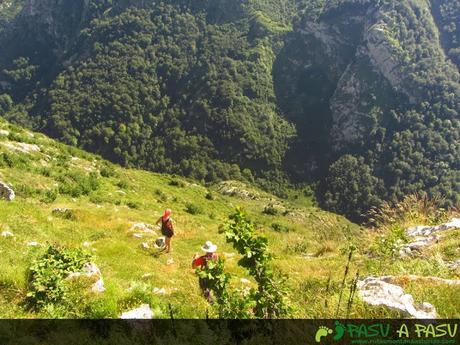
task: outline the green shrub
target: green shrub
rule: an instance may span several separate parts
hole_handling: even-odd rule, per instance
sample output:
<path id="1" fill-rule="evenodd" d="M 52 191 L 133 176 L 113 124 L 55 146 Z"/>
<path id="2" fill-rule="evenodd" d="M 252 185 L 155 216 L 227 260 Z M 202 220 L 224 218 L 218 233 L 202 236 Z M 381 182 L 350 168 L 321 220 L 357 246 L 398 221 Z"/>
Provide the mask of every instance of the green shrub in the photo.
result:
<path id="1" fill-rule="evenodd" d="M 99 189 L 100 185 L 98 177 L 96 173 L 92 172 L 88 175 L 78 172 L 69 172 L 63 175 L 57 177 L 59 183 L 59 193 L 72 196 L 73 197 L 78 197 L 84 195 L 89 195 L 93 191 Z"/>
<path id="2" fill-rule="evenodd" d="M 49 246 L 43 255 L 33 261 L 28 271 L 28 284 L 27 301 L 31 307 L 42 308 L 47 305 L 52 304 L 58 304 L 65 298 L 66 292 L 66 284 L 65 279 L 69 273 L 81 271 L 85 263 L 90 262 L 91 256 L 79 249 L 57 248 L 59 247 Z"/>
<path id="3" fill-rule="evenodd" d="M 25 184 L 18 184 L 14 186 L 15 193 L 19 196 L 26 198 L 29 197 L 36 197 L 41 195 L 42 191 L 40 190 Z"/>
<path id="4" fill-rule="evenodd" d="M 162 202 L 166 202 L 168 201 L 168 197 L 166 193 L 165 194 L 162 190 L 158 189 L 155 189 L 154 191 L 154 195 L 155 195 L 160 199 L 158 200 Z"/>
<path id="5" fill-rule="evenodd" d="M 52 211 L 52 214 L 57 217 L 68 220 L 76 220 L 76 217 L 73 211 L 74 210 L 63 208 L 57 208 Z"/>
<path id="6" fill-rule="evenodd" d="M 207 194 L 205 196 L 206 199 L 209 200 L 215 200 L 215 196 L 210 192 L 207 192 Z"/>
<path id="7" fill-rule="evenodd" d="M 127 206 L 131 209 L 140 209 L 141 207 L 140 203 L 133 201 L 128 201 L 127 203 L 126 201 L 126 206 Z"/>
<path id="8" fill-rule="evenodd" d="M 108 233 L 107 233 L 104 231 L 98 231 L 90 235 L 89 239 L 92 241 L 96 241 L 109 237 Z"/>
<path id="9" fill-rule="evenodd" d="M 203 212 L 203 210 L 201 206 L 191 203 L 187 203 L 186 206 L 185 211 L 189 213 L 190 214 L 195 215 L 202 214 Z"/>
<path id="10" fill-rule="evenodd" d="M 173 179 L 169 181 L 169 185 L 171 186 L 180 187 L 182 188 L 185 187 L 185 183 L 176 179 Z"/>
<path id="11" fill-rule="evenodd" d="M 100 169 L 100 175 L 107 178 L 116 176 L 116 171 L 115 173 L 114 167 L 112 167 L 107 164 L 103 164 L 101 168 Z"/>
<path id="12" fill-rule="evenodd" d="M 54 202 L 57 198 L 59 193 L 58 192 L 57 190 L 47 190 L 39 201 L 50 204 Z"/>
<path id="13" fill-rule="evenodd" d="M 39 172 L 42 176 L 46 177 L 50 177 L 51 175 L 51 169 L 47 168 L 48 167 L 45 167 L 41 168 Z"/>
<path id="14" fill-rule="evenodd" d="M 264 207 L 263 213 L 269 215 L 273 216 L 278 215 L 279 211 L 274 205 L 270 204 Z"/>
<path id="15" fill-rule="evenodd" d="M 291 231 L 291 228 L 288 227 L 284 225 L 277 223 L 272 223 L 271 226 L 272 229 L 277 232 L 281 232 L 286 233 Z"/>
<path id="16" fill-rule="evenodd" d="M 384 235 L 380 236 L 372 247 L 372 251 L 376 254 L 381 257 L 391 258 L 395 258 L 399 256 L 399 251 L 402 246 L 403 245 L 408 242 L 404 229 L 398 226 L 396 226 Z"/>
<path id="17" fill-rule="evenodd" d="M 302 241 L 303 242 L 297 242 L 292 244 L 288 244 L 285 249 L 286 252 L 288 253 L 304 255 L 308 253 L 308 247 L 306 243 Z"/>
<path id="18" fill-rule="evenodd" d="M 116 185 L 118 188 L 123 189 L 128 189 L 129 185 L 128 181 L 124 180 L 119 180 L 117 184 Z"/>
<path id="19" fill-rule="evenodd" d="M 248 220 L 246 215 L 241 209 L 237 209 L 235 213 L 230 216 L 228 222 L 220 229 L 225 235 L 227 242 L 232 244 L 233 246 L 243 257 L 237 264 L 247 269 L 258 285 L 258 289 L 251 289 L 250 293 L 251 299 L 256 302 L 253 311 L 254 315 L 259 318 L 272 318 L 289 316 L 292 312 L 287 300 L 288 290 L 285 283 L 285 279 L 280 277 L 275 274 L 271 266 L 272 257 L 268 251 L 268 241 L 266 237 L 256 235 L 254 224 Z"/>
<path id="20" fill-rule="evenodd" d="M 30 166 L 30 159 L 28 158 L 24 155 L 18 155 L 5 152 L 1 152 L 0 155 L 0 167 L 7 168 L 19 168 L 29 170 Z"/>

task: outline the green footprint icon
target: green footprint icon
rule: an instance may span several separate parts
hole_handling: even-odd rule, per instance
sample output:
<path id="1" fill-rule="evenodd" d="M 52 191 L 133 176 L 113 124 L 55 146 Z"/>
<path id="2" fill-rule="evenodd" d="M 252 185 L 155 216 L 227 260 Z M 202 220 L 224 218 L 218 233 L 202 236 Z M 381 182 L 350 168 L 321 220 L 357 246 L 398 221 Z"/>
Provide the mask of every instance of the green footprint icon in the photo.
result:
<path id="1" fill-rule="evenodd" d="M 318 343 L 320 343 L 322 338 L 330 334 L 332 334 L 333 330 L 329 328 L 324 326 L 320 326 L 317 332 L 316 331 L 315 340 Z"/>
<path id="2" fill-rule="evenodd" d="M 339 340 L 344 336 L 345 332 L 345 326 L 338 321 L 336 321 L 335 324 L 335 333 L 336 333 L 332 339 L 336 341 Z"/>

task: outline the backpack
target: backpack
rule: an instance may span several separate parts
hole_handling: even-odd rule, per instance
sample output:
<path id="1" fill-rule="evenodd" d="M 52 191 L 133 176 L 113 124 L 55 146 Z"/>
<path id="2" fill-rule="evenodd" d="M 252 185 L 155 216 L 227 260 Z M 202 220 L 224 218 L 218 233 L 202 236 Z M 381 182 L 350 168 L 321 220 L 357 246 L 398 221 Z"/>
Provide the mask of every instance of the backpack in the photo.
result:
<path id="1" fill-rule="evenodd" d="M 166 220 L 168 221 L 163 221 L 162 219 L 162 224 L 161 231 L 162 235 L 166 236 L 167 237 L 172 237 L 174 234 L 173 227 L 171 219 Z"/>

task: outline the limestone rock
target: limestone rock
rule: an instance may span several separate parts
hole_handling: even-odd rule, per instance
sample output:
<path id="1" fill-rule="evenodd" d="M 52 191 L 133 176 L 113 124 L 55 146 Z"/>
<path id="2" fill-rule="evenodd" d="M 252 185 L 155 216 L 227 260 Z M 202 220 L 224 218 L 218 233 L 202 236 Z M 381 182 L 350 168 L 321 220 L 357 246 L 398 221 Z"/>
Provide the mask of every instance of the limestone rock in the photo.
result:
<path id="1" fill-rule="evenodd" d="M 35 241 L 30 241 L 25 244 L 29 247 L 40 247 L 41 245 L 41 244 Z"/>
<path id="2" fill-rule="evenodd" d="M 410 228 L 406 230 L 406 234 L 409 236 L 429 236 L 434 233 L 437 232 L 451 230 L 460 229 L 460 219 L 458 218 L 453 218 L 451 221 L 437 226 L 418 226 Z"/>
<path id="3" fill-rule="evenodd" d="M 5 183 L 1 181 L 0 182 L 0 199 L 2 199 L 8 201 L 13 201 L 15 198 L 15 193 L 13 189 Z"/>
<path id="4" fill-rule="evenodd" d="M 460 267 L 460 259 L 457 259 L 459 260 L 448 262 L 446 263 L 447 267 L 452 270 L 455 270 Z"/>
<path id="5" fill-rule="evenodd" d="M 153 312 L 148 304 L 144 304 L 139 307 L 133 310 L 124 313 L 119 317 L 122 319 L 152 319 L 153 317 Z"/>
<path id="6" fill-rule="evenodd" d="M 364 302 L 374 306 L 384 306 L 388 308 L 402 313 L 407 316 L 419 319 L 431 319 L 436 318 L 437 314 L 434 306 L 428 303 L 424 303 L 420 305 L 415 305 L 413 297 L 409 294 L 405 294 L 403 289 L 399 286 L 387 282 L 377 277 L 370 277 L 358 282 L 357 286 L 360 296 Z"/>
<path id="7" fill-rule="evenodd" d="M 404 244 L 401 248 L 399 252 L 400 256 L 411 256 L 415 254 L 413 253 L 420 253 L 422 249 L 431 245 L 439 241 L 439 236 L 435 235 L 429 235 L 431 236 L 421 237 L 416 237 L 414 241 L 407 244 Z"/>
<path id="8" fill-rule="evenodd" d="M 165 237 L 161 237 L 157 239 L 156 239 L 154 244 L 155 248 L 160 249 L 164 248 L 165 246 Z"/>
<path id="9" fill-rule="evenodd" d="M 156 286 L 153 290 L 153 293 L 159 295 L 166 295 L 166 290 L 163 288 L 156 288 Z"/>
<path id="10" fill-rule="evenodd" d="M 27 153 L 40 152 L 41 150 L 39 146 L 34 144 L 30 144 L 19 142 L 2 142 L 1 144 L 7 148 L 11 151 L 14 151 L 23 153 Z"/>
<path id="11" fill-rule="evenodd" d="M 451 221 L 437 226 L 417 226 L 406 229 L 406 235 L 415 239 L 411 242 L 402 246 L 400 250 L 400 256 L 410 256 L 415 253 L 419 253 L 422 249 L 431 245 L 439 241 L 440 236 L 436 233 L 451 230 L 460 229 L 460 219 L 454 217 Z"/>
<path id="12" fill-rule="evenodd" d="M 142 223 L 136 223 L 131 227 L 131 231 L 149 233 L 154 233 L 154 226 L 150 224 Z"/>
<path id="13" fill-rule="evenodd" d="M 100 269 L 93 263 L 86 263 L 83 267 L 83 268 L 82 272 L 74 272 L 70 273 L 67 277 L 67 279 L 71 280 L 72 279 L 77 279 L 82 276 L 89 278 L 96 279 L 95 283 L 91 286 L 91 291 L 95 293 L 101 293 L 105 291 L 104 283 Z"/>
<path id="14" fill-rule="evenodd" d="M 14 236 L 12 232 L 8 231 L 3 231 L 0 235 L 5 238 L 12 237 Z"/>
<path id="15" fill-rule="evenodd" d="M 242 183 L 237 182 L 233 181 L 223 181 L 225 182 L 221 182 L 218 186 L 218 190 L 220 194 L 237 197 L 243 199 L 257 200 L 260 198 L 259 197 L 258 193 L 251 191 L 247 190 L 245 185 Z"/>
<path id="16" fill-rule="evenodd" d="M 459 285 L 460 287 L 460 280 L 445 279 L 437 277 L 429 276 L 406 275 L 398 277 L 396 276 L 383 276 L 378 279 L 382 279 L 381 280 L 391 284 L 395 284 L 399 281 L 398 280 L 402 279 L 406 281 L 415 281 L 426 282 L 443 284 L 450 285 Z"/>

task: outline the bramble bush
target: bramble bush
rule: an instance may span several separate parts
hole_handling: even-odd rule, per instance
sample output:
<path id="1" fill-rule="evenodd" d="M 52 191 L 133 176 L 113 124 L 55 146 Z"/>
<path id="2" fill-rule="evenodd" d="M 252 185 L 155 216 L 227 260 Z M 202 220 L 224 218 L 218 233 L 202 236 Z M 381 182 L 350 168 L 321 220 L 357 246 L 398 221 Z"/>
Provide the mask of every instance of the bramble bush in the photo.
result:
<path id="1" fill-rule="evenodd" d="M 66 288 L 65 279 L 69 273 L 81 271 L 84 265 L 91 261 L 91 255 L 79 249 L 61 248 L 54 246 L 49 246 L 44 254 L 35 260 L 31 265 L 28 271 L 28 286 L 27 301 L 30 306 L 41 309 L 50 304 L 58 304 L 66 298 Z"/>

